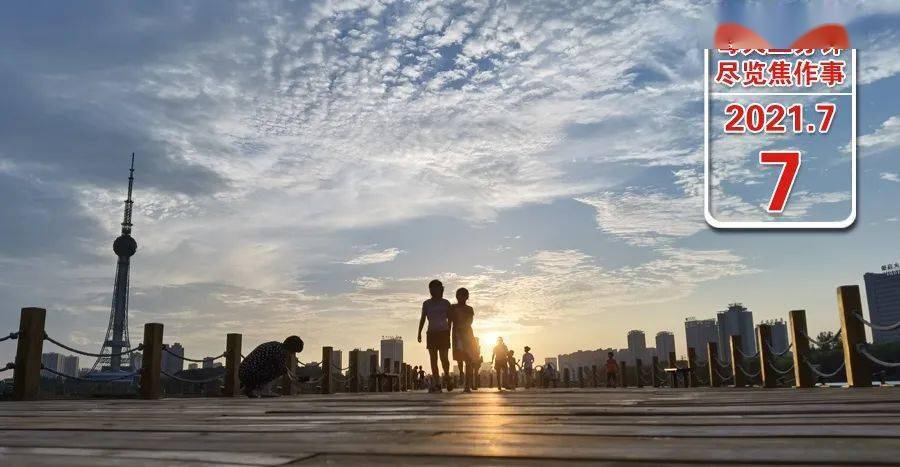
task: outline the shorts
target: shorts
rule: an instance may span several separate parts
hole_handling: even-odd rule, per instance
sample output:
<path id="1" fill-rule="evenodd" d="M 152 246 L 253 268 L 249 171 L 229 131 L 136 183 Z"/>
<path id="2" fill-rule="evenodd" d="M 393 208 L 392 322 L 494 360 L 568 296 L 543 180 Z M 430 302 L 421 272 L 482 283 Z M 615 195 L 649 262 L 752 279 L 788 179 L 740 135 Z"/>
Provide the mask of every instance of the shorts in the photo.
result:
<path id="1" fill-rule="evenodd" d="M 426 349 L 447 350 L 450 348 L 450 330 L 444 331 L 427 331 L 426 336 Z"/>

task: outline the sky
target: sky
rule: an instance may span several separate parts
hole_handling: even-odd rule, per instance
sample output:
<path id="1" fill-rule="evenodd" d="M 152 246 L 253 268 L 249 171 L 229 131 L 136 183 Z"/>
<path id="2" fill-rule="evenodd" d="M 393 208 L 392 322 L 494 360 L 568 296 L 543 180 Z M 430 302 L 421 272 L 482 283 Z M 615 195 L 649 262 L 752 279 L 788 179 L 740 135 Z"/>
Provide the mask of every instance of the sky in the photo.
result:
<path id="1" fill-rule="evenodd" d="M 322 345 L 343 350 L 377 348 L 381 336 L 401 335 L 410 364 L 425 362 L 424 344 L 416 344 L 416 328 L 429 279 L 441 278 L 449 293 L 467 286 L 476 314 L 474 328 L 484 343 L 502 335 L 515 350 L 530 344 L 537 359 L 572 351 L 625 346 L 628 330 L 644 329 L 650 341 L 659 330 L 675 331 L 678 354 L 684 354 L 684 318 L 710 318 L 733 302 L 744 303 L 757 320 L 787 318 L 788 309 L 806 309 L 810 332 L 838 329 L 835 287 L 862 283 L 862 275 L 900 258 L 897 248 L 900 129 L 900 5 L 896 2 L 789 2 L 381 1 L 122 2 L 18 2 L 7 6 L 0 22 L 0 282 L 0 335 L 17 328 L 20 307 L 46 307 L 48 334 L 83 349 L 99 350 L 107 327 L 115 269 L 112 242 L 119 232 L 131 153 L 136 152 L 134 235 L 139 247 L 131 268 L 130 328 L 132 344 L 140 341 L 144 322 L 163 322 L 166 342 L 181 342 L 190 358 L 221 354 L 227 332 L 243 333 L 244 349 L 296 333 L 307 342 L 300 360 L 319 360 Z M 710 47 L 717 23 L 739 21 L 780 47 L 823 22 L 844 23 L 858 52 L 858 216 L 853 228 L 839 231 L 723 231 L 705 225 L 703 210 L 703 49 Z M 845 182 L 807 178 L 802 215 L 846 209 Z M 818 145 L 822 156 L 847 161 L 846 139 Z M 0 361 L 13 361 L 14 344 L 0 343 Z"/>

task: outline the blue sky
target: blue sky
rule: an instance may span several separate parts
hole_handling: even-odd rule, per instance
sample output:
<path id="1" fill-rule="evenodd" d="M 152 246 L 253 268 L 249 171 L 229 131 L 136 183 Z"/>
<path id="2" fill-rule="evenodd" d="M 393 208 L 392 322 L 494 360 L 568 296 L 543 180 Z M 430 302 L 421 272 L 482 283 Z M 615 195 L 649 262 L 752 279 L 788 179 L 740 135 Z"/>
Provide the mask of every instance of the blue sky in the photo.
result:
<path id="1" fill-rule="evenodd" d="M 131 341 L 139 341 L 143 322 L 164 322 L 167 342 L 181 341 L 191 356 L 220 353 L 227 332 L 244 332 L 245 346 L 299 333 L 314 357 L 323 344 L 346 350 L 376 346 L 380 335 L 402 335 L 413 364 L 425 357 L 415 342 L 415 328 L 428 280 L 441 277 L 449 289 L 469 287 L 481 337 L 504 336 L 517 348 L 531 344 L 538 358 L 575 350 L 623 346 L 629 329 L 673 330 L 681 353 L 685 316 L 710 317 L 733 301 L 744 302 L 757 320 L 786 317 L 789 309 L 806 308 L 811 329 L 836 329 L 835 286 L 860 283 L 863 274 L 897 258 L 900 122 L 898 111 L 900 9 L 895 2 L 531 2 L 94 2 L 83 4 L 36 1 L 9 5 L 0 20 L 0 188 L 4 201 L 0 207 L 0 331 L 16 328 L 20 306 L 46 306 L 49 333 L 84 348 L 98 348 L 106 330 L 115 264 L 110 246 L 118 231 L 130 152 L 137 152 L 134 233 L 140 247 L 132 262 Z M 853 229 L 836 232 L 729 232 L 712 230 L 704 224 L 702 201 L 703 54 L 719 21 L 739 21 L 781 47 L 817 24 L 844 23 L 859 54 L 859 216 Z M 824 196 L 808 196 L 809 213 L 832 209 Z M 843 188 L 825 177 L 817 189 L 835 193 Z M 0 345 L 0 359 L 12 360 L 12 345 Z"/>

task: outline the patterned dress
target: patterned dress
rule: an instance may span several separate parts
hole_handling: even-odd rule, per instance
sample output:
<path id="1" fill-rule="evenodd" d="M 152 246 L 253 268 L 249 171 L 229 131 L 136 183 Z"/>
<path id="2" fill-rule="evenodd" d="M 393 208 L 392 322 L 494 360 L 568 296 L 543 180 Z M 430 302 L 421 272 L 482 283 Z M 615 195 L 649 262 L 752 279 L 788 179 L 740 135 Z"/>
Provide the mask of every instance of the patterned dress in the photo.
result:
<path id="1" fill-rule="evenodd" d="M 251 390 L 259 388 L 269 382 L 285 374 L 287 370 L 285 365 L 286 357 L 286 353 L 281 342 L 273 341 L 261 344 L 252 351 L 240 364 L 238 374 L 241 384 L 246 389 Z"/>

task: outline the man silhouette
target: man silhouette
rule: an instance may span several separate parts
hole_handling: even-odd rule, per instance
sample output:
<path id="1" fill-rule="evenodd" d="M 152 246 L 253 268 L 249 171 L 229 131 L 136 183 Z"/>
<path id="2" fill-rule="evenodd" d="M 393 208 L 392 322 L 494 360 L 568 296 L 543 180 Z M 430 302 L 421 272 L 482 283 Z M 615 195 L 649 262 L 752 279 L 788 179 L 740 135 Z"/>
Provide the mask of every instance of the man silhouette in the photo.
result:
<path id="1" fill-rule="evenodd" d="M 497 383 L 498 391 L 502 391 L 504 386 L 502 386 L 508 369 L 509 352 L 507 347 L 504 343 L 502 337 L 498 337 L 496 346 L 494 348 L 491 362 L 497 375 Z"/>
<path id="2" fill-rule="evenodd" d="M 428 327 L 426 334 L 426 347 L 429 353 L 432 373 L 432 382 L 429 393 L 441 392 L 442 387 L 437 360 L 439 355 L 443 369 L 448 391 L 452 391 L 453 387 L 449 377 L 450 365 L 448 357 L 448 351 L 450 347 L 450 334 L 451 330 L 449 318 L 450 302 L 442 297 L 444 290 L 443 284 L 438 280 L 432 280 L 429 284 L 429 291 L 432 297 L 423 303 L 417 338 L 418 342 L 422 343 L 422 330 L 427 319 Z"/>

